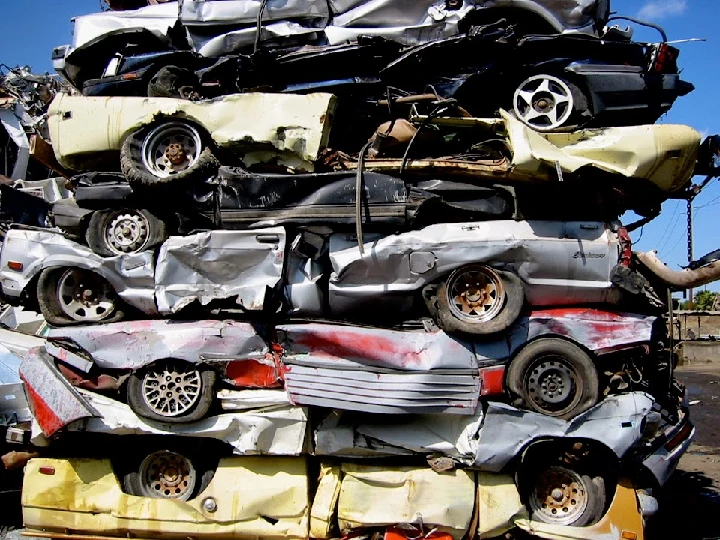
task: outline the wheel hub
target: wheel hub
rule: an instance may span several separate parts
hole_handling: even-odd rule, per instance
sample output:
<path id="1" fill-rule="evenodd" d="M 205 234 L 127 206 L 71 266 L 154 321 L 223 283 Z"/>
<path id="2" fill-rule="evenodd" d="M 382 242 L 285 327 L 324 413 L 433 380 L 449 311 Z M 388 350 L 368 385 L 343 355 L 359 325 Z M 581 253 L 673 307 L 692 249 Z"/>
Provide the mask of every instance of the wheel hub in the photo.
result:
<path id="1" fill-rule="evenodd" d="M 173 165 L 179 165 L 185 163 L 187 160 L 187 155 L 185 149 L 182 144 L 174 143 L 169 145 L 165 153 L 167 160 Z"/>
<path id="2" fill-rule="evenodd" d="M 566 403 L 572 398 L 576 384 L 574 372 L 562 361 L 555 359 L 547 359 L 536 364 L 529 374 L 528 383 L 528 390 L 532 399 L 543 409 L 554 409 Z"/>
<path id="3" fill-rule="evenodd" d="M 190 410 L 200 399 L 201 381 L 201 376 L 199 371 L 189 366 L 181 364 L 160 364 L 150 368 L 143 378 L 142 389 L 144 402 L 156 413 L 166 417 L 175 417 L 183 414 Z"/>
<path id="4" fill-rule="evenodd" d="M 504 291 L 500 277 L 491 269 L 483 266 L 474 266 L 457 271 L 448 280 L 448 302 L 453 315 L 462 320 L 474 322 L 482 322 L 491 320 L 501 311 L 504 303 Z"/>
<path id="5" fill-rule="evenodd" d="M 150 496 L 157 498 L 167 498 L 185 500 L 189 499 L 196 483 L 196 474 L 189 460 L 181 455 L 166 451 L 160 451 L 148 456 L 141 465 L 141 471 L 143 483 Z"/>
<path id="6" fill-rule="evenodd" d="M 542 513 L 545 521 L 560 524 L 570 524 L 576 521 L 586 509 L 588 504 L 588 494 L 579 475 L 573 471 L 560 467 L 551 467 L 538 477 L 534 492 L 530 496 L 530 506 L 533 511 Z"/>
<path id="7" fill-rule="evenodd" d="M 80 269 L 67 269 L 58 280 L 57 291 L 57 298 L 61 309 L 67 316 L 76 321 L 83 322 L 95 322 L 107 318 L 115 310 L 115 304 L 112 297 L 113 291 L 104 279 L 91 272 Z"/>
<path id="8" fill-rule="evenodd" d="M 531 77 L 522 82 L 515 92 L 513 106 L 516 116 L 526 124 L 540 131 L 546 131 L 556 129 L 562 126 L 570 119 L 576 104 L 571 90 L 567 83 L 557 77 L 545 74 Z"/>
<path id="9" fill-rule="evenodd" d="M 143 166 L 152 174 L 158 177 L 165 178 L 182 172 L 192 167 L 198 160 L 202 151 L 202 140 L 198 131 L 190 125 L 180 122 L 171 122 L 157 127 L 146 136 L 142 145 L 142 152 Z"/>
<path id="10" fill-rule="evenodd" d="M 128 212 L 118 213 L 111 221 L 106 231 L 106 241 L 111 250 L 119 254 L 141 251 L 147 243 L 149 239 L 149 224 L 145 216 L 136 211 L 130 211 Z"/>

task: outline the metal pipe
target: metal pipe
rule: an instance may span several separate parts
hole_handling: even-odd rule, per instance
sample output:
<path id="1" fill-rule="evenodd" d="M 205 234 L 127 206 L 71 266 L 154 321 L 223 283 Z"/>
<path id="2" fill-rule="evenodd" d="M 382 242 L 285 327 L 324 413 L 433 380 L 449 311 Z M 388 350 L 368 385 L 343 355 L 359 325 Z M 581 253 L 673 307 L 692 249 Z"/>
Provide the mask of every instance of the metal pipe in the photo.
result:
<path id="1" fill-rule="evenodd" d="M 678 271 L 672 270 L 665 265 L 657 256 L 656 251 L 634 253 L 639 261 L 658 278 L 670 287 L 676 290 L 683 290 L 698 287 L 720 279 L 720 261 L 716 261 L 694 270 L 686 269 Z"/>

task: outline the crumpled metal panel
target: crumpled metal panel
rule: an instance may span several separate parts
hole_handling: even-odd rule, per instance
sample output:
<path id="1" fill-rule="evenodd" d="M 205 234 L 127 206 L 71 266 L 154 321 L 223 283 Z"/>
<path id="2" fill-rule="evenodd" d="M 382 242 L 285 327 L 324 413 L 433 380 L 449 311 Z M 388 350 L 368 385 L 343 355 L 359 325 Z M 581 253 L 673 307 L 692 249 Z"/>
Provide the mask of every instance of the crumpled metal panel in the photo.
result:
<path id="1" fill-rule="evenodd" d="M 32 417 L 19 373 L 19 368 L 22 362 L 21 358 L 0 344 L 0 426 L 5 426 L 14 424 L 18 422 L 23 422 L 30 421 Z"/>
<path id="2" fill-rule="evenodd" d="M 419 331 L 404 332 L 387 329 L 315 323 L 277 325 L 278 341 L 286 350 L 285 362 L 296 364 L 307 364 L 329 368 L 364 369 L 358 366 L 364 366 L 380 373 L 383 369 L 425 372 L 439 369 L 476 370 L 477 364 L 471 347 L 439 330 L 431 332 Z M 313 361 L 305 361 L 312 357 Z"/>
<path id="3" fill-rule="evenodd" d="M 69 326 L 50 330 L 47 337 L 70 339 L 92 355 L 95 363 L 101 368 L 124 369 L 136 369 L 161 359 L 173 358 L 195 363 L 205 361 L 264 357 L 268 350 L 266 343 L 248 323 L 210 320 L 186 322 L 162 320 L 144 320 L 123 322 L 92 326 Z"/>
<path id="4" fill-rule="evenodd" d="M 641 420 L 651 411 L 654 401 L 649 395 L 642 392 L 630 393 L 610 396 L 591 409 L 569 421 L 559 419 L 528 411 L 522 411 L 501 403 L 490 402 L 477 441 L 474 466 L 495 472 L 500 471 L 512 456 L 516 456 L 533 439 L 556 437 L 568 437 L 593 440 L 603 443 L 620 458 L 641 436 Z"/>
<path id="5" fill-rule="evenodd" d="M 621 458 L 641 436 L 640 423 L 651 409 L 654 402 L 650 395 L 640 392 L 609 396 L 599 404 L 569 421 L 550 417 L 497 402 L 490 402 L 485 412 L 480 409 L 471 417 L 455 417 L 448 415 L 427 415 L 395 422 L 383 418 L 373 422 L 369 416 L 366 423 L 343 424 L 339 416 L 331 416 L 317 428 L 315 435 L 316 453 L 320 455 L 353 456 L 424 455 L 438 452 L 453 458 L 466 465 L 493 472 L 499 472 L 532 441 L 546 438 L 569 437 L 592 440 L 602 443 Z"/>
<path id="6" fill-rule="evenodd" d="M 297 405 L 312 405 L 322 407 L 373 413 L 395 414 L 440 413 L 466 415 L 473 414 L 477 407 L 479 396 L 479 380 L 476 372 L 446 370 L 442 373 L 401 372 L 383 373 L 351 370 L 335 369 L 326 369 L 296 364 L 291 361 L 286 362 L 285 388 L 292 402 Z M 307 358 L 308 363 L 318 358 Z"/>
<path id="7" fill-rule="evenodd" d="M 404 332 L 382 329 L 310 323 L 303 325 L 282 325 L 277 328 L 279 339 L 286 352 L 283 361 L 286 365 L 285 387 L 291 400 L 297 405 L 312 405 L 339 409 L 381 413 L 434 413 L 473 414 L 477 406 L 480 389 L 475 355 L 472 348 L 440 331 L 430 332 Z"/>
<path id="8" fill-rule="evenodd" d="M 374 311 L 397 304 L 399 295 L 417 291 L 426 284 L 435 281 L 461 266 L 473 263 L 489 263 L 495 267 L 508 267 L 516 272 L 526 284 L 525 292 L 529 305 L 548 305 L 604 303 L 612 300 L 610 274 L 618 259 L 618 240 L 601 222 L 521 221 L 498 220 L 475 223 L 443 223 L 388 236 L 367 235 L 364 242 L 365 255 L 361 255 L 355 238 L 337 233 L 330 238 L 330 258 L 333 272 L 329 282 L 330 306 L 335 313 L 364 308 Z M 426 255 L 434 264 L 421 269 L 412 267 L 411 258 Z"/>
<path id="9" fill-rule="evenodd" d="M 338 504 L 338 521 L 341 531 L 345 533 L 357 528 L 403 523 L 419 524 L 418 520 L 422 519 L 422 524 L 448 533 L 456 540 L 461 540 L 470 524 L 474 508 L 476 489 L 473 472 L 462 470 L 438 473 L 429 468 L 365 466 L 361 465 L 343 464 L 342 469 L 344 474 Z"/>
<path id="10" fill-rule="evenodd" d="M 24 524 L 30 530 L 55 531 L 64 535 L 68 530 L 80 531 L 97 536 L 123 537 L 129 535 L 142 538 L 165 537 L 233 539 L 238 538 L 307 540 L 309 513 L 308 479 L 305 459 L 293 457 L 236 457 L 221 459 L 216 472 L 202 496 L 189 501 L 138 498 L 124 493 L 109 460 L 37 458 L 28 462 L 22 496 Z M 208 497 L 218 502 L 216 512 L 209 512 L 202 503 Z M 54 476 L 40 473 L 40 467 L 52 467 Z"/>
<path id="11" fill-rule="evenodd" d="M 50 437 L 67 425 L 77 420 L 95 416 L 99 414 L 60 374 L 54 366 L 51 357 L 41 348 L 30 350 L 20 366 L 19 373 L 25 385 L 27 395 L 35 421 L 46 437 Z"/>
<path id="12" fill-rule="evenodd" d="M 508 135 L 509 144 L 513 152 L 513 175 L 526 175 L 532 179 L 543 169 L 547 172 L 555 169 L 556 164 L 566 173 L 573 173 L 584 167 L 591 167 L 630 178 L 640 178 L 648 180 L 664 191 L 672 192 L 682 188 L 693 175 L 702 135 L 693 128 L 682 125 L 651 125 L 605 128 L 585 129 L 569 133 L 539 133 L 502 111 Z"/>
<path id="13" fill-rule="evenodd" d="M 98 417 L 67 425 L 67 431 L 84 431 L 117 435 L 172 435 L 177 436 L 211 438 L 223 441 L 233 448 L 233 453 L 237 455 L 253 455 L 298 456 L 304 451 L 307 428 L 308 413 L 306 408 L 287 406 L 262 407 L 257 409 L 211 416 L 190 424 L 171 424 L 144 419 L 139 417 L 125 404 L 92 392 L 81 389 L 77 390 L 98 413 Z"/>
<path id="14" fill-rule="evenodd" d="M 0 281 L 4 295 L 18 298 L 32 278 L 45 268 L 56 267 L 75 267 L 94 271 L 102 276 L 110 283 L 121 298 L 149 315 L 157 313 L 154 297 L 154 253 L 151 251 L 114 257 L 100 257 L 87 247 L 74 242 L 58 232 L 50 230 L 22 229 L 11 229 L 6 234 L 0 254 Z M 23 266 L 22 272 L 14 272 L 7 267 L 8 261 L 20 262 Z"/>
<path id="15" fill-rule="evenodd" d="M 79 16 L 74 19 L 73 40 L 72 44 L 73 48 L 78 48 L 109 33 L 124 29 L 144 28 L 161 37 L 167 35 L 178 19 L 178 6 L 176 1 L 161 4 L 149 6 L 130 11 L 111 11 Z"/>
<path id="16" fill-rule="evenodd" d="M 255 311 L 263 308 L 267 288 L 275 287 L 282 277 L 285 243 L 285 229 L 281 227 L 250 231 L 211 231 L 184 237 L 170 237 L 160 248 L 155 276 L 157 305 L 161 313 L 174 313 L 196 300 L 205 305 L 214 299 L 236 297 L 238 305 L 245 310 Z"/>
<path id="17" fill-rule="evenodd" d="M 312 171 L 312 163 L 326 145 L 329 135 L 331 118 L 336 99 L 332 94 L 318 93 L 302 95 L 255 93 L 229 95 L 215 99 L 195 102 L 172 98 L 114 97 L 89 97 L 58 94 L 48 109 L 48 124 L 56 158 L 65 167 L 78 170 L 95 169 L 99 158 L 108 159 L 102 154 L 118 152 L 127 136 L 161 117 L 186 119 L 202 127 L 218 147 L 231 149 L 243 157 L 246 167 L 256 162 L 277 161 L 307 171 Z M 120 160 L 111 162 L 116 168 Z"/>

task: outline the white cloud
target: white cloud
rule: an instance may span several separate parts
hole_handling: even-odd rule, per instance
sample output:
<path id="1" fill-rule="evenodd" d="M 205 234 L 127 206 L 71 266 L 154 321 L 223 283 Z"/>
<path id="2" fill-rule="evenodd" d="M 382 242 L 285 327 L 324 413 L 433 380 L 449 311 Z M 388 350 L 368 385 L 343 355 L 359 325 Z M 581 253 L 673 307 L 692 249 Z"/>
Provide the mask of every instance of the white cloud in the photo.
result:
<path id="1" fill-rule="evenodd" d="M 669 17 L 683 14 L 687 8 L 687 0 L 648 0 L 637 13 L 637 17 L 641 19 L 653 20 L 657 20 Z"/>

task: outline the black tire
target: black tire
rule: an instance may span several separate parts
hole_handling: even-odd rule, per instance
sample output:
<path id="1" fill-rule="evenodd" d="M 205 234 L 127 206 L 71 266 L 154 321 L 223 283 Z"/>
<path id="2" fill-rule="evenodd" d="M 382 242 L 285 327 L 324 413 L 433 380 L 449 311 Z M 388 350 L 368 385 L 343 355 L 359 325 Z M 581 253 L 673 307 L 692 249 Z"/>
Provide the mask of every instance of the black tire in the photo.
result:
<path id="1" fill-rule="evenodd" d="M 506 378 L 506 386 L 511 394 L 516 398 L 516 404 L 549 416 L 567 419 L 572 418 L 596 405 L 600 399 L 600 393 L 597 369 L 589 355 L 578 346 L 565 340 L 557 338 L 541 338 L 523 347 L 512 360 L 508 368 Z"/>
<path id="2" fill-rule="evenodd" d="M 481 265 L 470 265 L 456 270 L 435 288 L 431 287 L 424 291 L 424 299 L 431 314 L 440 328 L 450 334 L 461 334 L 473 336 L 494 334 L 505 330 L 518 318 L 524 303 L 524 292 L 520 278 L 512 272 L 500 271 Z M 462 311 L 453 300 L 458 296 L 454 291 L 455 284 L 465 275 L 476 275 L 485 280 L 484 298 L 491 298 L 489 311 L 481 312 L 487 306 L 482 305 L 476 310 L 470 305 L 471 313 L 464 317 Z"/>
<path id="3" fill-rule="evenodd" d="M 122 476 L 122 484 L 125 492 L 131 495 L 154 498 L 163 498 L 184 501 L 191 500 L 203 492 L 210 483 L 214 475 L 216 466 L 212 466 L 208 461 L 196 457 L 171 450 L 162 449 L 152 452 L 130 463 L 127 471 Z M 161 473 L 165 467 L 172 468 L 172 475 L 165 476 Z"/>
<path id="4" fill-rule="evenodd" d="M 595 525 L 604 516 L 607 500 L 607 493 L 604 478 L 598 475 L 587 474 L 563 464 L 525 469 L 530 478 L 523 482 L 521 490 L 532 520 L 557 525 L 580 527 Z"/>
<path id="5" fill-rule="evenodd" d="M 159 245 L 167 239 L 167 230 L 164 222 L 145 209 L 120 209 L 118 210 L 102 210 L 94 212 L 89 221 L 86 233 L 86 241 L 89 247 L 97 254 L 108 257 L 145 251 Z"/>
<path id="6" fill-rule="evenodd" d="M 199 129 L 186 122 L 170 119 L 139 130 L 127 137 L 121 148 L 120 156 L 122 172 L 131 186 L 135 189 L 173 185 L 180 187 L 196 181 L 202 181 L 214 175 L 217 171 L 220 165 Z M 165 173 L 161 174 L 160 167 L 156 165 L 151 165 L 152 160 L 143 158 L 144 154 L 149 156 L 154 148 L 160 149 L 164 146 L 158 142 L 166 132 L 171 137 L 172 130 L 178 130 L 187 134 L 188 140 L 192 139 L 192 146 L 185 144 L 194 155 L 190 158 L 191 163 L 184 168 L 176 170 L 165 169 Z"/>
<path id="7" fill-rule="evenodd" d="M 574 131 L 588 124 L 594 118 L 590 100 L 582 89 L 564 75 L 545 73 L 535 73 L 517 82 L 513 91 L 513 98 L 510 110 L 515 117 L 530 127 L 539 131 L 548 132 L 557 131 L 561 132 Z M 563 108 L 562 104 L 548 108 L 536 118 L 529 118 L 532 111 L 541 112 L 533 108 L 529 100 L 523 98 L 520 94 L 523 88 L 533 88 L 536 82 L 542 83 L 543 80 L 548 81 L 554 92 L 567 94 L 571 101 L 569 106 Z M 541 100 L 544 96 L 537 90 L 535 96 Z M 555 115 L 560 115 L 554 122 L 552 119 L 553 110 Z M 552 97 L 551 99 L 545 103 L 554 103 Z M 548 96 L 552 96 L 552 93 L 548 92 Z"/>
<path id="8" fill-rule="evenodd" d="M 157 71 L 151 78 L 148 83 L 147 94 L 150 97 L 156 97 L 186 99 L 192 99 L 199 95 L 199 91 L 201 87 L 199 79 L 193 71 L 175 66 L 164 66 Z"/>
<path id="9" fill-rule="evenodd" d="M 156 362 L 131 374 L 127 383 L 127 401 L 132 410 L 141 417 L 165 423 L 188 423 L 197 421 L 205 417 L 213 405 L 216 374 L 212 369 L 199 365 L 195 365 L 179 360 L 170 359 Z M 168 388 L 161 379 L 166 379 L 170 376 Z M 167 391 L 168 398 L 159 394 L 163 391 Z M 176 387 L 181 383 L 185 384 L 183 390 Z"/>
<path id="10" fill-rule="evenodd" d="M 72 325 L 117 322 L 125 318 L 124 306 L 110 284 L 99 275 L 89 270 L 61 267 L 44 269 L 41 273 L 37 285 L 37 299 L 39 308 L 46 321 L 53 326 L 65 326 Z M 79 304 L 73 304 L 73 299 L 62 293 L 72 286 L 68 281 L 69 277 L 68 272 L 75 272 L 74 277 L 77 290 L 82 297 L 84 290 L 102 290 L 100 297 L 105 300 L 95 302 L 94 308 L 92 299 L 86 300 L 86 315 L 79 313 L 82 308 Z M 89 283 L 77 283 L 81 278 Z M 111 307 L 101 309 L 103 305 Z"/>

